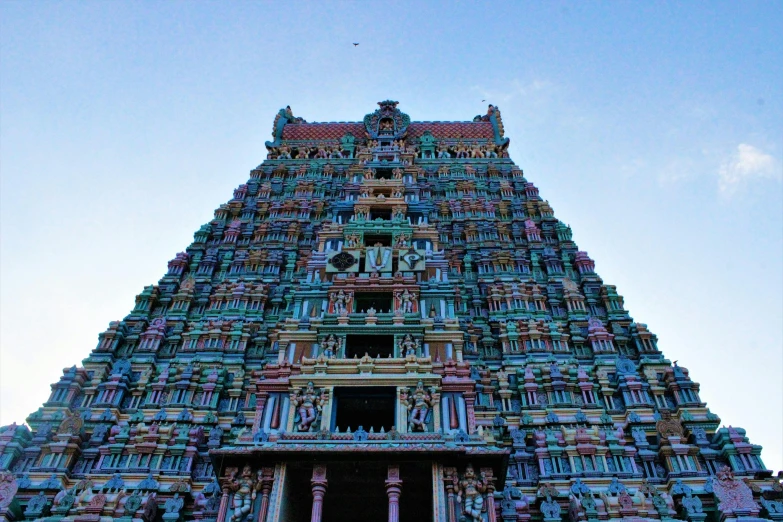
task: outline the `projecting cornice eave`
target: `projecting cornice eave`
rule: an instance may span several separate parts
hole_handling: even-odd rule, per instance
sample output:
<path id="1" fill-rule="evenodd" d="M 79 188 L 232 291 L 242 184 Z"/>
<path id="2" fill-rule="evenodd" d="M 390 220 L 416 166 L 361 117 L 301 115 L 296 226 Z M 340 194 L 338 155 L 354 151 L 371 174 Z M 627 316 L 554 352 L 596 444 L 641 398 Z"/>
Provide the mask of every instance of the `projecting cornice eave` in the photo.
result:
<path id="1" fill-rule="evenodd" d="M 492 468 L 494 477 L 498 479 L 497 490 L 503 489 L 511 449 L 494 446 L 462 444 L 429 444 L 412 441 L 355 442 L 339 441 L 291 441 L 282 443 L 277 441 L 244 446 L 229 446 L 209 450 L 209 456 L 218 475 L 228 467 L 241 467 L 250 460 L 260 465 L 271 464 L 278 462 L 309 461 L 343 461 L 347 458 L 354 460 L 395 462 L 418 461 L 429 458 L 445 465 L 454 465 L 463 466 L 469 462 L 475 469 Z"/>

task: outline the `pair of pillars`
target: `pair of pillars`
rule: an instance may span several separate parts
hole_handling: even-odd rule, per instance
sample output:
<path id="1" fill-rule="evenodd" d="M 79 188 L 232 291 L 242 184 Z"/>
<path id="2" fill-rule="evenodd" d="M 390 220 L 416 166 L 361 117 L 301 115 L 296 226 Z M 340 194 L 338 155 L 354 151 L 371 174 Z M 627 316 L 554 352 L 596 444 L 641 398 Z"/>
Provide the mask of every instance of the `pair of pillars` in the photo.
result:
<path id="1" fill-rule="evenodd" d="M 316 464 L 313 468 L 313 472 L 311 482 L 313 500 L 311 516 L 311 522 L 321 522 L 323 510 L 323 502 L 327 487 L 327 469 L 325 464 Z M 402 486 L 399 465 L 391 464 L 387 470 L 387 478 L 385 482 L 386 490 L 388 498 L 388 522 L 399 522 L 399 501 L 401 494 Z"/>
<path id="2" fill-rule="evenodd" d="M 443 474 L 443 482 L 446 492 L 446 513 L 448 522 L 457 522 L 462 519 L 464 513 L 461 512 L 462 506 L 457 500 L 461 489 L 460 481 L 462 480 L 455 467 L 445 467 Z M 487 517 L 488 522 L 497 522 L 496 510 L 494 501 L 495 483 L 495 479 L 492 468 L 487 467 L 480 469 L 480 477 L 486 489 L 484 494 Z"/>
<path id="3" fill-rule="evenodd" d="M 252 522 L 265 522 L 269 508 L 270 494 L 274 481 L 274 468 L 265 468 L 260 469 L 257 476 L 259 482 L 261 498 L 257 519 Z M 236 489 L 236 484 L 235 477 L 237 472 L 237 468 L 228 468 L 226 477 L 222 481 L 222 495 L 218 513 L 217 522 L 225 522 L 232 519 L 233 514 L 233 510 L 229 503 L 231 492 Z"/>

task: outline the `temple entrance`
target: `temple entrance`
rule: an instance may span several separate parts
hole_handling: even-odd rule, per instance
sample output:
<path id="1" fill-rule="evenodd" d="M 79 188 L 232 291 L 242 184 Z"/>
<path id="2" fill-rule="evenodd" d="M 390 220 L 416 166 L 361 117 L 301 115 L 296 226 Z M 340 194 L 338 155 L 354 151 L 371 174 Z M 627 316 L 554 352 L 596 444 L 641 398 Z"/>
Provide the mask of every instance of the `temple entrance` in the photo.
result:
<path id="1" fill-rule="evenodd" d="M 403 463 L 400 467 L 402 484 L 400 500 L 400 522 L 415 521 L 433 521 L 432 502 L 433 483 L 432 474 L 432 465 L 430 461 Z"/>
<path id="2" fill-rule="evenodd" d="M 386 464 L 372 462 L 342 462 L 328 464 L 328 489 L 325 496 L 322 522 L 384 522 L 388 520 L 388 500 L 385 489 L 385 482 L 387 473 Z"/>
<path id="3" fill-rule="evenodd" d="M 327 464 L 328 472 L 328 488 L 325 496 L 322 522 L 388 522 L 388 497 L 386 491 L 386 485 L 388 462 L 357 461 L 355 462 L 331 462 Z M 432 520 L 432 471 L 430 462 L 410 463 L 400 463 L 401 493 L 399 500 L 400 515 L 399 520 L 403 522 L 408 521 L 424 522 Z"/>
<path id="4" fill-rule="evenodd" d="M 285 482 L 285 494 L 281 506 L 281 513 L 280 520 L 288 522 L 310 522 L 312 510 L 312 488 L 310 483 L 313 471 L 311 463 L 303 464 L 291 463 L 288 467 Z"/>

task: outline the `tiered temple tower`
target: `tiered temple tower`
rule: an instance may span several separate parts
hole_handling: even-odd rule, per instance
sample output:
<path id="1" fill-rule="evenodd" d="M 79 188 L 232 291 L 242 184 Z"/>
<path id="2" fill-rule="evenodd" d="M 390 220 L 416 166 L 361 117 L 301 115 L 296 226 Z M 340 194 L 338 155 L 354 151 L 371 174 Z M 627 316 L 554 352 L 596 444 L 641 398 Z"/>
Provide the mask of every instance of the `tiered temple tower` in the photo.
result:
<path id="1" fill-rule="evenodd" d="M 727 427 L 703 403 L 688 370 L 665 359 L 652 332 L 629 316 L 617 291 L 597 276 L 592 259 L 573 242 L 571 232 L 509 157 L 499 109 L 490 105 L 487 114 L 459 122 L 413 122 L 389 100 L 358 123 L 307 123 L 286 107 L 276 117 L 266 159 L 172 261 L 160 282 L 143 290 L 127 318 L 111 323 L 82 365 L 65 369 L 44 406 L 27 418 L 28 426 L 0 427 L 0 514 L 7 520 L 289 522 L 411 521 L 466 522 L 641 520 L 783 520 L 782 490 L 741 428 Z"/>

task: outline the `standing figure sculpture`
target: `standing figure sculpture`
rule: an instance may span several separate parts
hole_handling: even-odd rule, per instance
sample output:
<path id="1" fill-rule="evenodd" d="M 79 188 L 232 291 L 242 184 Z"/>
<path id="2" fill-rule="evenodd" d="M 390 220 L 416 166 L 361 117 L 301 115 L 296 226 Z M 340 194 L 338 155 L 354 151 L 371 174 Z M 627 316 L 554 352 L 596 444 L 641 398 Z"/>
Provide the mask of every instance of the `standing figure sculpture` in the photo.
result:
<path id="1" fill-rule="evenodd" d="M 400 302 L 402 313 L 414 313 L 414 300 L 415 296 L 406 288 L 404 291 L 398 294 L 398 301 Z"/>
<path id="2" fill-rule="evenodd" d="M 348 248 L 354 248 L 358 246 L 360 241 L 360 239 L 358 235 L 354 233 L 355 234 L 350 234 L 346 236 L 345 241 L 345 247 Z"/>
<path id="3" fill-rule="evenodd" d="M 347 298 L 344 291 L 340 290 L 335 297 L 333 293 L 334 299 L 334 313 L 339 314 L 343 313 L 345 306 Z"/>
<path id="4" fill-rule="evenodd" d="M 471 464 L 468 464 L 462 479 L 457 482 L 457 502 L 462 503 L 462 511 L 467 517 L 465 522 L 481 522 L 482 518 L 481 515 L 484 504 L 484 499 L 482 495 L 486 490 L 486 486 L 480 479 L 476 478 L 474 469 Z"/>
<path id="5" fill-rule="evenodd" d="M 400 342 L 399 346 L 401 354 L 405 357 L 412 356 L 416 357 L 417 353 L 419 344 L 417 340 L 414 340 L 410 334 L 406 334 Z"/>
<path id="6" fill-rule="evenodd" d="M 229 522 L 242 522 L 251 510 L 252 504 L 256 497 L 256 492 L 255 483 L 250 465 L 246 464 L 243 469 L 239 479 L 234 478 L 231 483 L 231 488 L 234 492 L 233 503 L 233 513 Z"/>
<path id="7" fill-rule="evenodd" d="M 419 381 L 415 390 L 408 399 L 408 404 L 407 408 L 409 412 L 409 431 L 428 431 L 426 422 L 428 414 L 430 410 L 432 401 L 431 396 L 425 389 L 422 381 Z"/>
<path id="8" fill-rule="evenodd" d="M 330 334 L 330 335 L 326 337 L 322 343 L 323 348 L 322 352 L 325 358 L 329 358 L 330 359 L 335 357 L 340 347 L 340 343 L 334 334 Z"/>
<path id="9" fill-rule="evenodd" d="M 298 431 L 303 432 L 310 431 L 311 427 L 321 410 L 321 397 L 315 392 L 313 382 L 308 382 L 307 386 L 303 392 L 297 392 L 295 399 L 295 404 L 298 409 L 300 419 L 297 427 Z"/>

